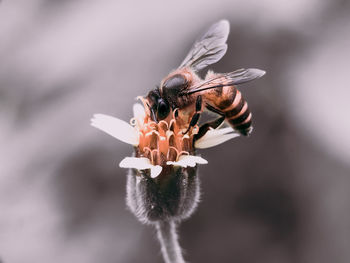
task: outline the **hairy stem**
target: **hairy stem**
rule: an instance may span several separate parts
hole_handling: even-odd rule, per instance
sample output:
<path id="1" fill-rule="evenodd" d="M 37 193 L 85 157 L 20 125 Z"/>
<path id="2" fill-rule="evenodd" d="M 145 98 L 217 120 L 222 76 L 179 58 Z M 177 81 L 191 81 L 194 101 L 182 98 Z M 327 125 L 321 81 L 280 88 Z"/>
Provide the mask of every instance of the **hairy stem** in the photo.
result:
<path id="1" fill-rule="evenodd" d="M 157 235 L 161 245 L 161 249 L 163 256 L 164 259 L 166 263 L 185 263 L 184 259 L 182 255 L 182 251 L 178 241 L 178 236 L 176 232 L 176 223 L 173 221 L 160 221 L 156 223 Z"/>

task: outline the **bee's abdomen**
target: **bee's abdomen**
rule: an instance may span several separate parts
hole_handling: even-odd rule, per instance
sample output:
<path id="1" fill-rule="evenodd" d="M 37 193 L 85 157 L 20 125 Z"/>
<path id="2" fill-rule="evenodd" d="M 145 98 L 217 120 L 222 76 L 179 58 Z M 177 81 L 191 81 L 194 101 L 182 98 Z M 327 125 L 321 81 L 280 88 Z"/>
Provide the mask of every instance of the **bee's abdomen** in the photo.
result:
<path id="1" fill-rule="evenodd" d="M 220 106 L 220 110 L 225 114 L 226 120 L 234 129 L 240 133 L 245 136 L 249 135 L 252 129 L 252 115 L 248 107 L 247 103 L 242 96 L 241 92 L 234 87 L 230 86 L 230 96 L 225 98 L 218 106 Z"/>
<path id="2" fill-rule="evenodd" d="M 252 115 L 248 107 L 247 103 L 242 96 L 241 92 L 234 86 L 227 85 L 220 88 L 214 89 L 207 93 L 205 96 L 211 106 L 219 111 L 225 115 L 225 119 L 230 125 L 234 129 L 241 134 L 245 136 L 249 135 L 252 130 Z"/>

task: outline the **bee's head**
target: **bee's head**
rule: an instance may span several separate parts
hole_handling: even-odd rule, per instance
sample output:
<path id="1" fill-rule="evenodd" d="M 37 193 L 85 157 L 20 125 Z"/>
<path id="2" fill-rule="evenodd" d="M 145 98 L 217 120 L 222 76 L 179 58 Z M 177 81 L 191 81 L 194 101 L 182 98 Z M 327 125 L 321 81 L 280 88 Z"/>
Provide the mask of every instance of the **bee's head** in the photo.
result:
<path id="1" fill-rule="evenodd" d="M 147 96 L 147 99 L 149 103 L 149 107 L 151 115 L 152 120 L 157 122 L 164 119 L 169 115 L 170 111 L 170 106 L 168 100 L 164 97 L 161 96 L 158 88 L 157 89 L 150 91 Z"/>

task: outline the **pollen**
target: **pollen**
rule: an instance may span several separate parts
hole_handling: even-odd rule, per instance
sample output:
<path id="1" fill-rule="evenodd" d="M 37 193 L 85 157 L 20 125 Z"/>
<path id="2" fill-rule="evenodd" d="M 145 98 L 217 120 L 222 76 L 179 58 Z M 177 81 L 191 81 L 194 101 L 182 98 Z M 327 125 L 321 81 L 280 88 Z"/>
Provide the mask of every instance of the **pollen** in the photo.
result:
<path id="1" fill-rule="evenodd" d="M 139 143 L 137 147 L 137 157 L 145 157 L 149 159 L 152 165 L 158 165 L 165 166 L 168 161 L 174 162 L 179 160 L 180 156 L 185 155 L 191 155 L 194 151 L 193 139 L 195 134 L 197 134 L 199 127 L 195 126 L 192 128 L 185 134 L 188 127 L 189 123 L 185 122 L 180 118 L 175 116 L 175 111 L 171 111 L 167 119 L 162 120 L 157 123 L 152 120 L 147 113 L 142 120 L 131 119 L 130 124 L 137 130 L 139 138 Z"/>

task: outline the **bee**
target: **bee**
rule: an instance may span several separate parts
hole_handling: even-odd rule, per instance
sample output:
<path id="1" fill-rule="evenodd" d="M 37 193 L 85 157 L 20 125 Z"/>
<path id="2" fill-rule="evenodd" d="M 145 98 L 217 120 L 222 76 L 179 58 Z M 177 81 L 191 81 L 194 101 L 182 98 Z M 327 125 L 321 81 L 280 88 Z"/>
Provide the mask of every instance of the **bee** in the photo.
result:
<path id="1" fill-rule="evenodd" d="M 219 61 L 224 55 L 227 49 L 226 43 L 229 32 L 229 24 L 227 20 L 222 20 L 211 26 L 205 34 L 194 43 L 188 54 L 178 68 L 172 72 L 161 81 L 160 86 L 155 89 L 150 91 L 146 97 L 146 102 L 151 119 L 156 122 L 169 119 L 172 111 L 176 113 L 175 117 L 181 118 L 184 122 L 189 124 L 184 133 L 186 133 L 198 123 L 201 113 L 205 110 L 213 112 L 219 115 L 220 117 L 201 126 L 194 139 L 196 140 L 204 136 L 209 129 L 218 127 L 225 121 L 237 132 L 245 136 L 249 135 L 252 130 L 252 115 L 245 100 L 236 85 L 248 82 L 261 77 L 265 74 L 265 71 L 253 68 L 245 69 L 241 69 L 228 73 L 215 73 L 209 70 L 204 79 L 200 78 L 197 73 L 206 67 Z"/>

